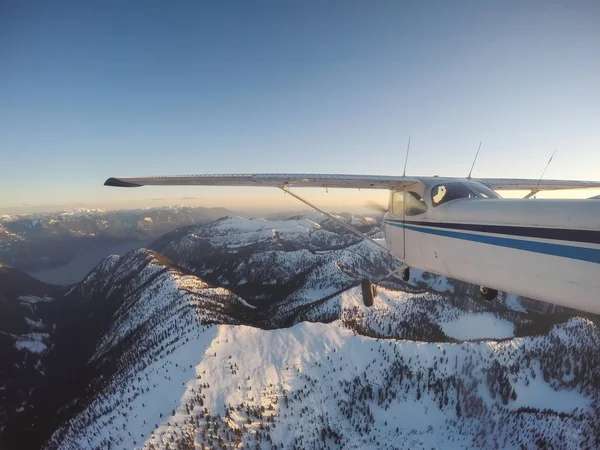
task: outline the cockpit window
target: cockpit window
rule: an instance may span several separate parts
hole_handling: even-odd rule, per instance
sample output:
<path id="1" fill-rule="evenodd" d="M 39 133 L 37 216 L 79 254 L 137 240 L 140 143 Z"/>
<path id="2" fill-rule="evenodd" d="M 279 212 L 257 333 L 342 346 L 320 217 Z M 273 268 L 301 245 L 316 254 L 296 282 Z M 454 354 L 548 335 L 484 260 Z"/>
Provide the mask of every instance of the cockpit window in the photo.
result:
<path id="1" fill-rule="evenodd" d="M 493 198 L 500 198 L 500 196 L 492 190 L 482 185 L 458 182 L 452 182 L 434 186 L 431 193 L 433 206 L 435 207 L 453 200 L 464 198 L 484 198 L 488 199 Z"/>
<path id="2" fill-rule="evenodd" d="M 470 183 L 465 185 L 474 192 L 475 192 L 478 197 L 485 198 L 501 198 L 501 196 L 497 193 L 491 189 L 484 185 L 476 183 Z"/>
<path id="3" fill-rule="evenodd" d="M 416 193 L 411 191 L 407 191 L 405 198 L 405 216 L 413 216 L 421 214 L 427 211 L 427 206 L 422 196 Z"/>
<path id="4" fill-rule="evenodd" d="M 395 215 L 402 216 L 404 207 L 404 191 L 397 191 L 392 193 L 392 213 Z"/>

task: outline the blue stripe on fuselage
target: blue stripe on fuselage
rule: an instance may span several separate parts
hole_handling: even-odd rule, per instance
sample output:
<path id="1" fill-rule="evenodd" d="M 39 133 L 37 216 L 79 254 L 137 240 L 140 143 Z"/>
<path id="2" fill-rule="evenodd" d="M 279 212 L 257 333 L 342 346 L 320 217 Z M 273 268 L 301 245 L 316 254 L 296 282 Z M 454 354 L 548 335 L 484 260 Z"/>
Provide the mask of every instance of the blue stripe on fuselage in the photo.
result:
<path id="1" fill-rule="evenodd" d="M 469 233 L 428 228 L 421 227 L 399 222 L 393 222 L 386 220 L 385 224 L 418 232 L 446 237 L 471 241 L 491 245 L 562 257 L 600 264 L 600 249 L 571 246 L 567 245 L 543 242 L 527 240 L 523 240 L 494 236 L 474 234 Z"/>

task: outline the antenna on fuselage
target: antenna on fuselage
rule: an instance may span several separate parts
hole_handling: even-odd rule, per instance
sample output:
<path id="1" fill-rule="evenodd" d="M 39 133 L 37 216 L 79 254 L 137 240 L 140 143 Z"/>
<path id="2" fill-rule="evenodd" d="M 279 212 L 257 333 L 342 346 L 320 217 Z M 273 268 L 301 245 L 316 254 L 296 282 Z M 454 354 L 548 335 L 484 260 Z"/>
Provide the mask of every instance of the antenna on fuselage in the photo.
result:
<path id="1" fill-rule="evenodd" d="M 405 161 L 404 169 L 403 173 L 403 177 L 407 176 L 406 175 L 406 170 L 409 153 L 411 140 L 411 139 L 410 135 L 409 137 L 406 154 Z"/>
<path id="2" fill-rule="evenodd" d="M 473 162 L 469 173 L 467 179 L 471 180 L 471 175 L 475 164 L 477 159 L 482 145 L 482 141 L 480 141 L 476 155 Z"/>

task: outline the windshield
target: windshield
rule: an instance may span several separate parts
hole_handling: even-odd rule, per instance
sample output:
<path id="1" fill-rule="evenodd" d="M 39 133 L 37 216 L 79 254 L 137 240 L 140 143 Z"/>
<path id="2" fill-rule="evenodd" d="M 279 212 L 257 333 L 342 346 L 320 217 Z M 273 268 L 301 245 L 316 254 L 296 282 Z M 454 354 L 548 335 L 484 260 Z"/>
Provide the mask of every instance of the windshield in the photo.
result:
<path id="1" fill-rule="evenodd" d="M 492 190 L 482 185 L 476 183 L 450 182 L 437 185 L 432 188 L 431 194 L 433 206 L 435 207 L 453 200 L 464 198 L 475 198 L 496 199 L 501 197 Z"/>
<path id="2" fill-rule="evenodd" d="M 460 183 L 466 186 L 479 197 L 484 198 L 492 198 L 496 199 L 502 197 L 498 193 L 486 186 L 478 183 Z"/>

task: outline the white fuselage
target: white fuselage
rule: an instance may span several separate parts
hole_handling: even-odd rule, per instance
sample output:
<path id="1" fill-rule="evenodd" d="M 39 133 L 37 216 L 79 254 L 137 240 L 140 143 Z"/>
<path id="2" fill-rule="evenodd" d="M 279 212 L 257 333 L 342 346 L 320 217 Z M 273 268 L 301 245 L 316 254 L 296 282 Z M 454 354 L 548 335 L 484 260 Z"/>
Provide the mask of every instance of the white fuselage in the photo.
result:
<path id="1" fill-rule="evenodd" d="M 390 196 L 390 208 L 385 217 L 386 240 L 392 253 L 410 266 L 501 291 L 508 292 L 600 315 L 600 202 L 588 200 L 563 200 L 505 199 L 485 198 L 486 194 L 463 198 L 454 198 L 434 206 L 447 189 L 438 187 L 446 182 L 441 179 L 428 185 L 419 183 L 407 188 L 403 204 L 397 202 L 394 209 L 394 192 Z M 480 187 L 479 183 L 463 180 L 461 188 Z"/>

